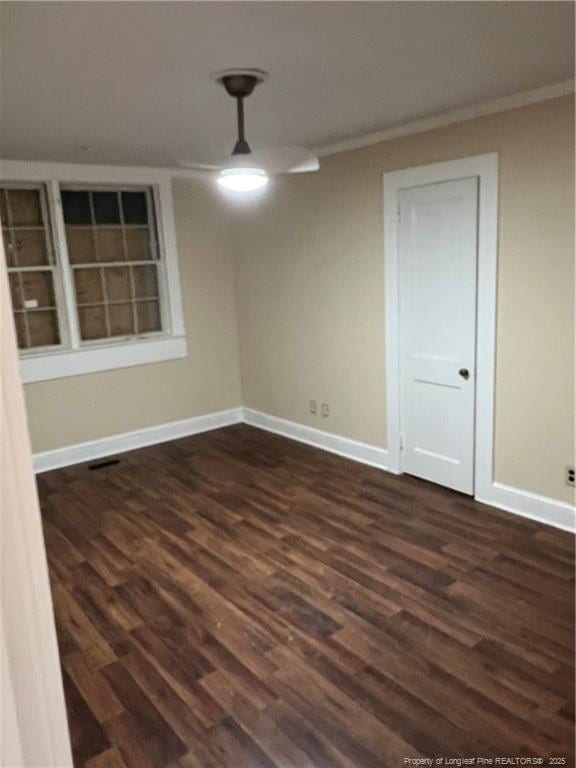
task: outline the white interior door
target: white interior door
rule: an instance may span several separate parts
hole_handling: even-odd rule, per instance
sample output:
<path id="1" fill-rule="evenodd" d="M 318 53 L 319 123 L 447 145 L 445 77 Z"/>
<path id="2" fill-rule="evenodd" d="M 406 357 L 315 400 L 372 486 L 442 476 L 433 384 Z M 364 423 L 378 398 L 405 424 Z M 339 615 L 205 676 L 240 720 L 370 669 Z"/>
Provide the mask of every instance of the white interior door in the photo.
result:
<path id="1" fill-rule="evenodd" d="M 404 189 L 399 192 L 399 235 L 401 402 L 401 465 L 403 471 L 469 494 L 474 492 L 474 437 L 477 268 L 478 178 L 469 178 Z"/>

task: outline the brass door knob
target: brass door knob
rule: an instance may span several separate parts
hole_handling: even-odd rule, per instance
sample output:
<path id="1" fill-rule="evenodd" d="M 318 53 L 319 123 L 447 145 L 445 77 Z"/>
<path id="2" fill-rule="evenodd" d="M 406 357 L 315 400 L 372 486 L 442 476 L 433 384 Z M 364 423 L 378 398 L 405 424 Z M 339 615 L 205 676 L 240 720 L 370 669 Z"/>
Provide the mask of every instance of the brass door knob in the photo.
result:
<path id="1" fill-rule="evenodd" d="M 459 371 L 459 375 L 466 380 L 469 379 L 470 374 L 468 369 L 464 368 L 461 368 Z"/>

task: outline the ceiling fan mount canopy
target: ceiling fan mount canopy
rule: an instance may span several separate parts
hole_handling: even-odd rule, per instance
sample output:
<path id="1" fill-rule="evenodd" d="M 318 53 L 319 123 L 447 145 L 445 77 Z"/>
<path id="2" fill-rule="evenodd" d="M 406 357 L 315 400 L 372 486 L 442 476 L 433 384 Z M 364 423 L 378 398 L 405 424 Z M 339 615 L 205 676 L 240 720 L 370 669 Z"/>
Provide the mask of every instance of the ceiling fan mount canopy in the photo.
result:
<path id="1" fill-rule="evenodd" d="M 257 85 L 265 81 L 268 77 L 268 73 L 263 70 L 255 68 L 232 68 L 216 73 L 215 80 L 223 86 L 228 94 L 235 98 L 245 98 L 251 95 Z"/>

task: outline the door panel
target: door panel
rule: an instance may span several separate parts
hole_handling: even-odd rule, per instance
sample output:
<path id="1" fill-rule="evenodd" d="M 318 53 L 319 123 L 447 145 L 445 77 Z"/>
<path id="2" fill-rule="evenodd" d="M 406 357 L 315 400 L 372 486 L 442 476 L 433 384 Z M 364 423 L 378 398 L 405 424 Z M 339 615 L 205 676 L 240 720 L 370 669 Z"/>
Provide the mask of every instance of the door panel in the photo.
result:
<path id="1" fill-rule="evenodd" d="M 478 179 L 471 178 L 405 189 L 399 193 L 400 315 L 402 469 L 406 472 L 467 493 L 473 494 L 476 308 Z M 470 372 L 467 379 L 460 372 Z"/>

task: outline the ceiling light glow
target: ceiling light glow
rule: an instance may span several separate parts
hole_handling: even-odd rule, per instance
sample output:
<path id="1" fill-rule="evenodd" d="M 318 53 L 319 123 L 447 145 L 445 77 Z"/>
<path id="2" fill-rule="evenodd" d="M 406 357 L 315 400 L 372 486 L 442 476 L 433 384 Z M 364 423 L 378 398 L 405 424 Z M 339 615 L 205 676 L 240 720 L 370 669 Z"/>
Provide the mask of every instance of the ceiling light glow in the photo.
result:
<path id="1" fill-rule="evenodd" d="M 268 174 L 264 170 L 257 168 L 231 168 L 222 170 L 217 180 L 219 184 L 226 189 L 238 192 L 247 192 L 256 190 L 265 186 L 269 180 Z"/>

